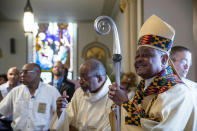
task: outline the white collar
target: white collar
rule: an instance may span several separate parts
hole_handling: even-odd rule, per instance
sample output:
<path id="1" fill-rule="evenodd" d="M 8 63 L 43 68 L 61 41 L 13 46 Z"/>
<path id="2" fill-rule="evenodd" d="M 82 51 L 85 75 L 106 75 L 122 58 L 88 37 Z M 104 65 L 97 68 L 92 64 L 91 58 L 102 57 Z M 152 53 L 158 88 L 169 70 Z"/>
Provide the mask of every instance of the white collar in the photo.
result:
<path id="1" fill-rule="evenodd" d="M 153 77 L 145 80 L 145 86 L 144 90 L 146 90 L 146 88 L 150 85 L 152 81 L 156 76 Z"/>
<path id="2" fill-rule="evenodd" d="M 9 86 L 9 82 L 8 80 L 5 84 L 6 87 L 9 88 L 11 88 Z M 17 83 L 16 87 L 22 83 L 18 82 Z"/>
<path id="3" fill-rule="evenodd" d="M 41 82 L 40 81 L 38 87 L 35 91 L 34 96 L 31 96 L 30 92 L 27 86 L 25 85 L 24 85 L 26 90 L 28 93 L 30 97 L 32 97 L 37 98 L 35 97 L 39 94 L 40 90 L 41 87 L 43 83 Z"/>
<path id="4" fill-rule="evenodd" d="M 9 88 L 9 82 L 8 80 L 5 84 L 6 88 Z"/>
<path id="5" fill-rule="evenodd" d="M 5 86 L 7 89 L 13 89 L 11 88 L 10 88 L 9 83 L 9 82 L 8 80 L 5 84 Z M 20 86 L 20 82 L 18 82 L 16 86 L 16 88 L 19 84 Z"/>
<path id="6" fill-rule="evenodd" d="M 108 86 L 111 85 L 111 82 L 109 78 L 108 77 L 107 75 L 107 79 L 104 84 L 102 88 L 96 93 L 84 93 L 85 97 L 85 99 L 89 102 L 95 102 L 102 98 L 106 95 L 107 95 L 109 89 Z"/>

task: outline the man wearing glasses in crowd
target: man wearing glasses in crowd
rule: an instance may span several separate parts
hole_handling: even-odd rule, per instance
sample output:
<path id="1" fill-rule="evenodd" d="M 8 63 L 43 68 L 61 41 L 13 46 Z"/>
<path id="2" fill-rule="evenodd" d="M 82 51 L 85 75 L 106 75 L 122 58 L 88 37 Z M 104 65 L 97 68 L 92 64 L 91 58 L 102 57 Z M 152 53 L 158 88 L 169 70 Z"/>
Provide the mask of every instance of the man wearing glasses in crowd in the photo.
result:
<path id="1" fill-rule="evenodd" d="M 54 111 L 55 113 L 56 109 L 56 100 L 60 95 L 57 89 L 52 86 L 49 85 L 41 82 L 40 77 L 41 71 L 40 66 L 34 63 L 29 63 L 24 65 L 21 72 L 20 73 L 21 81 L 23 84 L 11 90 L 9 94 L 1 101 L 0 106 L 0 116 L 4 115 L 5 116 L 13 115 L 12 129 L 17 130 L 22 130 L 26 131 L 31 130 L 48 130 L 52 117 Z"/>

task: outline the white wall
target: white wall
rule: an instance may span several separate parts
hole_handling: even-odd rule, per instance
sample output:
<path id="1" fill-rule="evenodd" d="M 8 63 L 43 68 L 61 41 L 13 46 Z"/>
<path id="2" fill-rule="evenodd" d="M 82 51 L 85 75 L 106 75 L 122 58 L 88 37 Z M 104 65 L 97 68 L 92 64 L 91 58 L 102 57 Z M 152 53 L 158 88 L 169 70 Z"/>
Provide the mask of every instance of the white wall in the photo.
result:
<path id="1" fill-rule="evenodd" d="M 136 51 L 137 47 L 137 38 L 138 26 L 141 25 L 141 20 L 140 17 L 142 16 L 137 14 L 139 13 L 138 10 L 140 10 L 141 9 L 139 1 L 142 2 L 139 0 L 137 1 L 129 1 L 124 12 L 125 13 L 120 12 L 119 6 L 119 2 L 117 0 L 116 9 L 114 9 L 113 16 L 115 20 L 119 33 L 120 41 L 122 52 L 122 62 L 121 71 L 124 72 L 135 72 L 134 64 Z M 140 6 L 140 9 L 139 8 Z"/>
<path id="2" fill-rule="evenodd" d="M 190 49 L 193 53 L 193 55 L 196 51 L 196 49 L 194 45 L 193 36 L 193 22 L 192 24 L 193 19 L 192 4 L 192 0 L 144 0 L 144 20 L 145 20 L 150 16 L 153 14 L 156 14 L 172 26 L 176 31 L 175 40 L 174 45 L 180 45 L 185 46 Z M 195 68 L 196 67 L 192 66 L 188 75 L 188 78 L 192 80 L 195 80 Z M 195 58 L 193 58 L 193 63 L 195 63 Z"/>
<path id="3" fill-rule="evenodd" d="M 25 64 L 26 60 L 26 45 L 24 33 L 23 34 L 22 22 L 13 22 L 9 21 L 11 22 L 0 22 L 0 47 L 2 51 L 3 56 L 4 57 L 0 58 L 0 74 L 3 73 L 7 73 L 7 71 L 10 67 L 15 66 L 20 69 Z M 10 51 L 10 38 L 14 38 L 15 40 L 15 49 L 16 53 L 15 54 L 11 54 Z"/>
<path id="4" fill-rule="evenodd" d="M 80 22 L 82 23 L 78 23 L 78 43 L 77 41 L 78 45 L 77 52 L 78 53 L 77 57 L 78 55 L 78 60 L 76 61 L 78 61 L 77 65 L 78 65 L 77 69 L 79 70 L 79 66 L 84 62 L 84 59 L 82 57 L 82 51 L 84 47 L 88 44 L 94 42 L 97 38 L 97 41 L 105 45 L 109 48 L 109 49 L 112 54 L 112 44 L 113 40 L 111 32 L 109 35 L 102 36 L 97 34 L 94 29 L 94 23 L 92 22 Z M 112 60 L 110 59 L 108 59 L 109 63 L 110 66 L 112 62 Z M 75 53 L 74 54 L 75 56 Z"/>
<path id="5" fill-rule="evenodd" d="M 130 58 L 129 54 L 131 54 L 128 52 L 131 52 L 128 45 L 129 45 L 129 22 L 128 24 L 129 20 L 127 11 L 129 10 L 126 9 L 125 13 L 121 13 L 120 10 L 115 17 L 115 20 L 117 27 L 119 35 L 122 56 L 121 67 L 121 72 L 126 72 L 130 71 L 131 66 L 130 63 Z"/>

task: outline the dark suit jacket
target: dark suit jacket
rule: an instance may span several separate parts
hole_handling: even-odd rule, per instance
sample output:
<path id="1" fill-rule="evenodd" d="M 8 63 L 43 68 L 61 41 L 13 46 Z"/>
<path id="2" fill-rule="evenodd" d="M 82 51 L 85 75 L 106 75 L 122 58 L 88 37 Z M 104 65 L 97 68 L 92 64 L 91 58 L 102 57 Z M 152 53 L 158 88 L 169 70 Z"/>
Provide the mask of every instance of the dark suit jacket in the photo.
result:
<path id="1" fill-rule="evenodd" d="M 63 95 L 63 91 L 66 91 L 68 96 L 70 97 L 68 98 L 67 99 L 69 103 L 75 91 L 75 84 L 66 79 L 63 79 L 59 89 L 58 89 L 61 95 Z M 53 85 L 53 82 L 48 83 L 51 85 Z"/>
<path id="2" fill-rule="evenodd" d="M 60 94 L 62 95 L 64 90 L 65 91 L 66 91 L 68 96 L 70 97 L 68 98 L 67 99 L 69 103 L 75 91 L 75 84 L 71 82 L 66 79 L 67 80 L 63 80 L 59 89 Z"/>

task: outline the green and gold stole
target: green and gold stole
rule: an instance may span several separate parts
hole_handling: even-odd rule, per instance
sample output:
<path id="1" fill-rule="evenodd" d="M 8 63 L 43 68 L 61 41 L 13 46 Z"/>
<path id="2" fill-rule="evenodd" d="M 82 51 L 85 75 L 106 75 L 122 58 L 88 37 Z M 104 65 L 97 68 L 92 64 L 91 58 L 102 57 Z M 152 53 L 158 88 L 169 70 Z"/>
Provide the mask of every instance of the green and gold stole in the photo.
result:
<path id="1" fill-rule="evenodd" d="M 122 104 L 122 105 L 126 110 L 128 112 L 128 116 L 125 117 L 125 124 L 140 126 L 141 126 L 140 119 L 140 118 L 144 118 L 149 116 L 146 114 L 145 113 L 144 109 L 142 109 L 141 103 L 143 99 L 143 97 L 148 96 L 154 94 L 156 94 L 156 96 L 152 99 L 150 109 L 152 105 L 157 98 L 158 94 L 160 94 L 166 91 L 175 85 L 179 83 L 184 83 L 178 79 L 177 76 L 174 75 L 172 70 L 170 66 L 168 66 L 168 67 L 160 72 L 152 81 L 145 91 L 144 92 L 145 80 L 142 79 L 137 87 L 136 93 L 134 97 L 129 101 Z"/>

